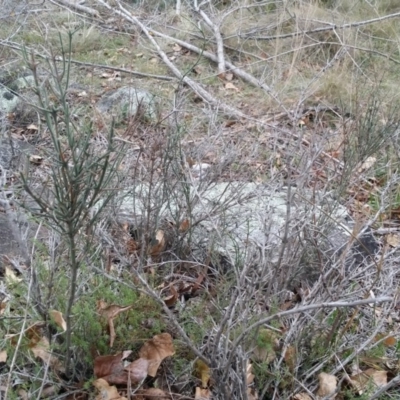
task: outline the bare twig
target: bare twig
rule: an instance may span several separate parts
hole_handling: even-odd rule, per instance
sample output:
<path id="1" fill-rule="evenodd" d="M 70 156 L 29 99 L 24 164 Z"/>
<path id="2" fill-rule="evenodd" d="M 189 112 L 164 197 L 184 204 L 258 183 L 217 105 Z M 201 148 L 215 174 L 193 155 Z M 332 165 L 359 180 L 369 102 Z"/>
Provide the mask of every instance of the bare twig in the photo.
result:
<path id="1" fill-rule="evenodd" d="M 117 10 L 104 1 L 102 0 L 96 0 L 114 13 L 124 18 L 128 21 L 140 27 L 146 36 L 155 48 L 163 61 L 175 75 L 179 79 L 186 84 L 201 98 L 215 108 L 220 109 L 225 113 L 233 116 L 246 118 L 248 116 L 237 109 L 222 102 L 217 99 L 208 92 L 197 83 L 184 74 L 173 64 L 154 38 L 150 33 L 151 32 L 139 19 L 135 17 L 119 3 L 119 10 Z"/>
<path id="2" fill-rule="evenodd" d="M 59 3 L 64 5 L 68 7 L 74 8 L 79 11 L 83 12 L 97 18 L 100 18 L 100 14 L 98 11 L 80 4 L 76 1 L 62 0 L 52 0 L 55 4 Z"/>
<path id="3" fill-rule="evenodd" d="M 217 48 L 218 70 L 218 76 L 223 77 L 225 73 L 225 64 L 224 49 L 224 45 L 222 36 L 220 32 L 219 25 L 213 22 L 204 11 L 197 7 L 196 10 L 200 15 L 209 27 L 213 30 L 215 39 L 217 44 Z"/>
<path id="4" fill-rule="evenodd" d="M 354 307 L 354 306 L 375 304 L 385 302 L 393 302 L 393 297 L 384 296 L 383 297 L 358 300 L 346 302 L 335 302 L 321 303 L 311 304 L 304 306 L 300 307 L 296 307 L 290 310 L 282 311 L 277 313 L 261 319 L 247 327 L 235 340 L 232 345 L 232 348 L 236 348 L 249 333 L 253 330 L 265 324 L 274 319 L 298 313 L 303 313 L 311 310 L 327 308 Z M 232 360 L 231 358 L 229 364 Z"/>
<path id="5" fill-rule="evenodd" d="M 239 68 L 233 64 L 225 60 L 225 64 L 226 68 L 236 76 L 242 79 L 253 86 L 261 89 L 266 92 L 269 96 L 275 100 L 282 110 L 290 117 L 291 115 L 276 93 L 267 85 L 254 77 L 250 74 Z M 149 29 L 149 31 L 158 36 L 172 41 L 187 49 L 205 57 L 213 61 L 214 62 L 218 63 L 218 57 L 213 54 L 198 47 L 181 40 L 162 33 L 152 29 Z"/>
<path id="6" fill-rule="evenodd" d="M 347 29 L 363 26 L 379 22 L 386 20 L 400 17 L 400 12 L 368 20 L 339 25 L 328 23 L 326 23 L 330 25 L 327 27 L 322 27 L 310 30 L 304 31 L 298 31 L 286 34 L 270 36 L 259 36 L 247 35 L 243 35 L 244 37 L 253 39 L 258 40 L 265 40 L 269 41 L 290 38 L 297 37 L 301 35 L 308 35 L 322 32 Z"/>
<path id="7" fill-rule="evenodd" d="M 124 73 L 145 78 L 150 78 L 167 81 L 172 81 L 177 79 L 169 76 L 152 74 L 137 71 L 133 71 L 129 69 L 119 67 L 115 67 L 110 65 L 85 62 L 80 61 L 72 59 L 69 61 L 73 64 L 85 66 L 110 70 Z M 0 45 L 6 47 L 11 48 L 15 50 L 22 51 L 23 47 L 16 43 L 3 40 L 0 40 Z M 43 54 L 28 47 L 25 47 L 26 51 L 38 57 L 43 59 L 47 59 L 49 57 Z M 60 59 L 56 58 L 56 61 L 60 61 Z"/>

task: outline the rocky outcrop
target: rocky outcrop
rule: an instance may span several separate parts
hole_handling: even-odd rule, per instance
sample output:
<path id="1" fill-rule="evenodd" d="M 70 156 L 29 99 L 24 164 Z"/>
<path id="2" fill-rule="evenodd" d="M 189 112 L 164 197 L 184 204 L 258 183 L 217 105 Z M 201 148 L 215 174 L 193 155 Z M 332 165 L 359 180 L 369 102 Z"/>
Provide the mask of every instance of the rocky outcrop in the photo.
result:
<path id="1" fill-rule="evenodd" d="M 363 237 L 363 242 L 354 239 L 351 253 L 346 247 L 351 240 L 351 234 L 353 230 L 352 221 L 345 208 L 327 195 L 323 198 L 316 199 L 313 193 L 292 188 L 291 193 L 290 210 L 288 214 L 288 188 L 273 188 L 265 185 L 248 182 L 225 182 L 209 184 L 199 183 L 182 187 L 177 186 L 170 192 L 157 185 L 151 188 L 146 184 L 138 184 L 133 190 L 121 192 L 117 203 L 112 206 L 120 223 L 128 222 L 134 231 L 141 231 L 146 221 L 151 221 L 153 226 L 162 226 L 164 221 L 173 221 L 177 227 L 185 219 L 190 220 L 190 231 L 184 234 L 177 229 L 175 231 L 179 244 L 186 243 L 186 248 L 190 247 L 192 256 L 200 262 L 205 262 L 206 255 L 212 254 L 224 259 L 228 264 L 252 265 L 260 270 L 277 264 L 284 240 L 290 254 L 297 253 L 299 258 L 298 265 L 302 267 L 303 274 L 287 278 L 314 280 L 318 277 L 321 271 L 312 266 L 313 251 L 322 251 L 327 260 L 330 257 L 338 259 L 344 250 L 348 251 L 346 258 L 346 265 L 362 261 L 366 256 L 373 255 L 377 250 L 377 244 L 371 233 Z M 312 244 L 309 240 L 309 235 L 318 237 L 318 243 Z"/>

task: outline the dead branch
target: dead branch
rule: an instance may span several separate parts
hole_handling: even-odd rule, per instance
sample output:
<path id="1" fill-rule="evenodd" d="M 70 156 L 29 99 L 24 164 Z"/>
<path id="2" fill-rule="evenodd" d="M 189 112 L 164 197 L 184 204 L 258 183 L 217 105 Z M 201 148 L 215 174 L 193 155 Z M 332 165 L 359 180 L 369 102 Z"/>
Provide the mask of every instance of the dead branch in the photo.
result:
<path id="1" fill-rule="evenodd" d="M 98 11 L 88 7 L 79 4 L 75 0 L 75 2 L 68 0 L 52 0 L 52 2 L 58 5 L 62 4 L 63 5 L 73 8 L 77 10 L 85 13 L 97 18 L 100 18 L 100 15 Z"/>
<path id="2" fill-rule="evenodd" d="M 204 11 L 197 7 L 196 10 L 200 15 L 208 26 L 213 30 L 217 46 L 218 73 L 218 76 L 224 77 L 225 73 L 225 67 L 224 46 L 223 39 L 219 29 L 219 25 L 211 21 L 211 20 Z"/>
<path id="3" fill-rule="evenodd" d="M 299 31 L 286 34 L 271 36 L 252 36 L 252 34 L 247 34 L 242 36 L 248 39 L 261 40 L 272 41 L 270 40 L 285 39 L 290 38 L 297 37 L 301 35 L 309 35 L 322 32 L 337 30 L 351 29 L 351 28 L 363 26 L 379 22 L 386 20 L 395 18 L 400 17 L 400 12 L 398 13 L 390 14 L 385 16 L 364 21 L 354 22 L 346 24 L 341 25 L 337 25 L 329 23 L 329 27 L 322 27 L 310 30 L 304 31 L 299 30 Z"/>
<path id="4" fill-rule="evenodd" d="M 73 64 L 91 67 L 110 70 L 114 71 L 121 72 L 136 76 L 145 78 L 149 78 L 167 81 L 173 81 L 177 79 L 169 76 L 162 75 L 150 74 L 137 71 L 133 71 L 129 69 L 111 66 L 111 65 L 100 64 L 80 61 L 71 59 L 72 60 L 68 60 Z M 22 47 L 16 43 L 2 40 L 0 40 L 0 46 L 11 48 L 18 51 L 22 51 Z M 36 56 L 43 59 L 48 57 L 28 47 L 25 47 L 28 53 L 32 53 Z"/>
<path id="5" fill-rule="evenodd" d="M 155 48 L 163 61 L 175 75 L 181 81 L 189 86 L 198 96 L 215 108 L 221 109 L 225 114 L 237 117 L 247 118 L 248 116 L 235 108 L 224 103 L 214 97 L 197 83 L 184 74 L 173 64 L 154 38 L 150 33 L 152 30 L 148 28 L 120 4 L 118 2 L 119 10 L 116 10 L 103 0 L 96 0 L 107 8 L 112 12 L 124 18 L 128 21 L 138 26 L 143 32 Z"/>
<path id="6" fill-rule="evenodd" d="M 233 64 L 225 60 L 225 65 L 227 69 L 231 72 L 237 77 L 254 86 L 261 89 L 266 92 L 269 96 L 273 98 L 289 117 L 291 117 L 290 113 L 279 99 L 278 95 L 267 85 L 259 81 L 255 77 L 239 68 Z M 149 28 L 149 31 L 158 36 L 172 41 L 187 49 L 205 57 L 213 61 L 214 62 L 218 63 L 218 57 L 211 53 L 179 39 L 170 36 L 154 30 Z"/>

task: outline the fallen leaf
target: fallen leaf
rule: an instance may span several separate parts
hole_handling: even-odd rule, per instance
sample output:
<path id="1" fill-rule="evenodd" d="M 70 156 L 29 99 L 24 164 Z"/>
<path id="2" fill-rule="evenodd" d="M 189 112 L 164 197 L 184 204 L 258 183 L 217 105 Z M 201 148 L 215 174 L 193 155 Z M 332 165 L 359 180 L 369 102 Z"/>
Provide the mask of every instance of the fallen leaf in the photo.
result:
<path id="1" fill-rule="evenodd" d="M 184 219 L 181 223 L 179 227 L 179 231 L 183 233 L 185 232 L 189 229 L 190 225 L 189 219 L 185 218 L 187 219 Z"/>
<path id="2" fill-rule="evenodd" d="M 174 286 L 172 284 L 170 288 L 171 292 L 171 295 L 166 298 L 163 299 L 165 303 L 168 307 L 172 307 L 177 302 L 179 295 Z"/>
<path id="3" fill-rule="evenodd" d="M 168 333 L 163 333 L 153 337 L 153 338 L 145 343 L 142 347 L 139 352 L 139 357 L 149 361 L 148 375 L 155 377 L 159 366 L 165 357 L 172 356 L 175 352 L 171 335 Z"/>
<path id="4" fill-rule="evenodd" d="M 203 361 L 203 360 L 199 359 L 195 362 L 195 372 L 196 376 L 200 379 L 202 384 L 202 388 L 207 388 L 210 378 L 211 375 L 209 366 Z"/>
<path id="5" fill-rule="evenodd" d="M 318 375 L 319 385 L 319 387 L 317 393 L 318 396 L 323 397 L 331 395 L 336 391 L 337 385 L 337 378 L 334 376 L 323 372 Z"/>
<path id="6" fill-rule="evenodd" d="M 119 314 L 132 308 L 132 305 L 128 306 L 124 306 L 112 305 L 108 306 L 102 299 L 97 302 L 97 308 L 99 313 L 102 317 L 106 318 L 109 326 L 110 334 L 110 347 L 114 347 L 113 346 L 116 336 L 114 325 L 114 320 Z"/>
<path id="7" fill-rule="evenodd" d="M 386 242 L 392 247 L 398 247 L 400 244 L 400 237 L 398 234 L 392 233 L 393 234 L 388 234 L 386 237 Z"/>
<path id="8" fill-rule="evenodd" d="M 247 396 L 248 400 L 258 400 L 258 395 L 254 387 L 251 387 L 254 381 L 255 376 L 254 375 L 252 371 L 253 366 L 252 365 L 249 361 L 247 361 L 246 370 L 246 382 L 248 387 L 247 390 Z"/>
<path id="9" fill-rule="evenodd" d="M 228 81 L 232 81 L 234 75 L 232 74 L 234 73 L 226 73 L 225 75 L 225 79 Z"/>
<path id="10" fill-rule="evenodd" d="M 148 374 L 148 371 L 150 363 L 149 360 L 143 358 L 139 358 L 124 368 L 124 370 L 129 372 L 129 376 L 131 380 L 132 381 L 136 383 L 140 382 L 146 378 Z"/>
<path id="11" fill-rule="evenodd" d="M 7 302 L 8 301 L 2 301 L 4 302 L 0 302 L 0 314 L 1 316 L 4 312 L 6 308 Z"/>
<path id="12" fill-rule="evenodd" d="M 287 348 L 284 356 L 285 362 L 288 368 L 291 373 L 295 373 L 294 372 L 296 365 L 296 357 L 297 359 L 296 348 L 293 346 L 288 346 Z"/>
<path id="13" fill-rule="evenodd" d="M 198 75 L 202 75 L 200 74 L 204 73 L 204 69 L 203 66 L 199 65 L 196 65 L 193 69 L 193 71 Z"/>
<path id="14" fill-rule="evenodd" d="M 50 310 L 49 313 L 52 318 L 57 325 L 65 332 L 67 330 L 67 326 L 62 314 L 62 313 L 56 310 Z"/>
<path id="15" fill-rule="evenodd" d="M 234 90 L 238 92 L 239 92 L 239 89 L 231 82 L 229 82 L 225 84 L 225 89 L 229 89 Z"/>
<path id="16" fill-rule="evenodd" d="M 370 156 L 372 157 L 369 157 L 362 163 L 357 172 L 360 173 L 361 173 L 369 169 L 374 165 L 378 158 Z"/>
<path id="17" fill-rule="evenodd" d="M 178 44 L 174 44 L 173 49 L 175 52 L 180 52 L 182 49 L 182 47 Z"/>
<path id="18" fill-rule="evenodd" d="M 301 394 L 296 394 L 293 398 L 293 400 L 312 400 L 312 398 L 306 393 L 299 393 Z"/>
<path id="19" fill-rule="evenodd" d="M 246 381 L 247 385 L 251 385 L 254 381 L 255 376 L 254 375 L 252 372 L 252 368 L 253 368 L 252 364 L 248 361 L 247 360 L 246 373 Z"/>
<path id="20" fill-rule="evenodd" d="M 29 398 L 27 391 L 23 389 L 19 389 L 17 393 L 20 399 L 23 400 L 29 400 L 30 396 Z"/>
<path id="21" fill-rule="evenodd" d="M 195 392 L 195 400 L 209 400 L 211 397 L 211 393 L 209 389 L 199 388 L 201 387 L 196 387 Z"/>
<path id="22" fill-rule="evenodd" d="M 123 361 L 133 352 L 129 350 L 124 352 L 113 355 L 109 355 L 101 356 L 96 357 L 94 361 L 94 374 L 96 378 L 101 378 L 108 382 L 108 384 L 127 384 L 129 379 L 129 373 L 124 368 Z"/>
<path id="23" fill-rule="evenodd" d="M 356 375 L 350 377 L 351 382 L 354 387 L 359 395 L 362 395 L 366 390 L 370 388 L 371 383 L 377 387 L 381 387 L 387 384 L 387 371 L 376 370 L 372 368 L 370 368 Z"/>
<path id="24" fill-rule="evenodd" d="M 160 255 L 160 253 L 164 251 L 166 242 L 165 241 L 165 235 L 163 230 L 157 230 L 155 237 L 151 240 L 150 246 L 148 250 L 148 254 L 153 257 L 156 257 Z"/>
<path id="25" fill-rule="evenodd" d="M 37 132 L 38 128 L 36 125 L 32 124 L 31 124 L 27 126 L 27 129 L 30 130 L 36 130 Z"/>
<path id="26" fill-rule="evenodd" d="M 4 362 L 2 363 L 6 362 L 7 358 L 7 353 L 4 349 L 3 351 L 0 351 L 0 362 Z"/>
<path id="27" fill-rule="evenodd" d="M 43 162 L 43 158 L 41 156 L 35 155 L 31 155 L 29 158 L 29 160 L 32 164 L 39 165 Z"/>
<path id="28" fill-rule="evenodd" d="M 65 372 L 65 368 L 62 365 L 58 358 L 52 355 L 50 349 L 50 345 L 48 340 L 46 337 L 42 337 L 40 341 L 33 347 L 31 349 L 35 356 L 39 358 L 47 365 L 48 365 L 55 370 L 61 372 Z"/>
<path id="29" fill-rule="evenodd" d="M 397 340 L 394 336 L 390 336 L 386 338 L 383 343 L 384 343 L 386 347 L 391 347 L 396 345 L 397 341 Z"/>
<path id="30" fill-rule="evenodd" d="M 13 283 L 17 283 L 22 281 L 22 278 L 17 277 L 13 269 L 6 265 L 5 268 L 5 276 L 9 281 L 9 282 Z"/>
<path id="31" fill-rule="evenodd" d="M 144 397 L 144 400 L 168 400 L 171 398 L 164 391 L 158 388 L 147 388 L 149 389 L 145 389 L 138 392 L 139 394 L 140 395 Z"/>
<path id="32" fill-rule="evenodd" d="M 124 397 L 120 396 L 116 387 L 114 386 L 110 386 L 106 380 L 100 378 L 93 382 L 93 387 L 94 385 L 99 392 L 99 394 L 94 398 L 97 400 L 128 400 Z"/>

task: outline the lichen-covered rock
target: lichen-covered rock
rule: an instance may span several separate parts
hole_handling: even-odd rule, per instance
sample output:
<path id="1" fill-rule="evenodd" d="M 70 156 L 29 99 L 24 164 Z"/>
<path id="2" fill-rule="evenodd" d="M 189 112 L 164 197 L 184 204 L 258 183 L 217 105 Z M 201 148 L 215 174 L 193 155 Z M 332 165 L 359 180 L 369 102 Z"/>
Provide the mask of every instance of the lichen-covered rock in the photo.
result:
<path id="1" fill-rule="evenodd" d="M 97 104 L 98 110 L 103 113 L 107 113 L 114 116 L 118 119 L 121 119 L 130 116 L 135 116 L 141 106 L 143 110 L 143 115 L 151 120 L 156 119 L 156 97 L 147 91 L 130 86 L 124 87 L 109 92 L 104 95 Z"/>
<path id="2" fill-rule="evenodd" d="M 115 207 L 118 219 L 129 223 L 139 230 L 150 220 L 153 227 L 161 224 L 162 220 L 181 221 L 187 217 L 190 221 L 190 235 L 181 235 L 180 240 L 189 241 L 193 252 L 199 261 L 201 254 L 217 254 L 234 265 L 239 259 L 242 265 L 251 264 L 255 266 L 265 263 L 272 265 L 278 261 L 283 242 L 286 241 L 290 254 L 297 253 L 308 279 L 313 280 L 322 272 L 312 266 L 313 250 L 309 242 L 307 248 L 303 248 L 303 255 L 297 250 L 307 241 L 306 234 L 317 235 L 323 254 L 340 254 L 341 249 L 349 240 L 352 229 L 346 209 L 328 196 L 323 199 L 314 199 L 322 194 L 309 193 L 292 188 L 291 195 L 290 210 L 288 214 L 288 188 L 277 189 L 249 182 L 221 182 L 202 187 L 202 185 L 177 187 L 173 190 L 166 193 L 162 186 L 155 186 L 150 190 L 148 184 L 138 184 L 133 190 L 121 192 L 119 204 Z M 314 268 L 315 275 L 309 273 Z M 312 205 L 317 201 L 317 206 Z"/>
<path id="3" fill-rule="evenodd" d="M 4 138 L 5 139 L 0 138 L 0 166 L 7 170 L 13 170 L 16 168 L 21 168 L 26 161 L 28 163 L 27 158 L 30 154 L 34 153 L 34 147 L 28 143 L 14 139 Z"/>
<path id="4" fill-rule="evenodd" d="M 24 75 L 16 78 L 17 73 L 11 73 L 7 71 L 0 71 L 0 82 L 2 85 L 0 88 L 0 122 L 3 133 L 9 124 L 8 116 L 14 114 L 12 120 L 14 125 L 25 126 L 33 122 L 37 119 L 36 112 L 32 106 L 29 103 L 35 104 L 36 98 L 32 91 L 28 90 L 34 86 L 34 79 L 32 75 Z M 21 97 L 22 93 L 27 102 Z"/>

